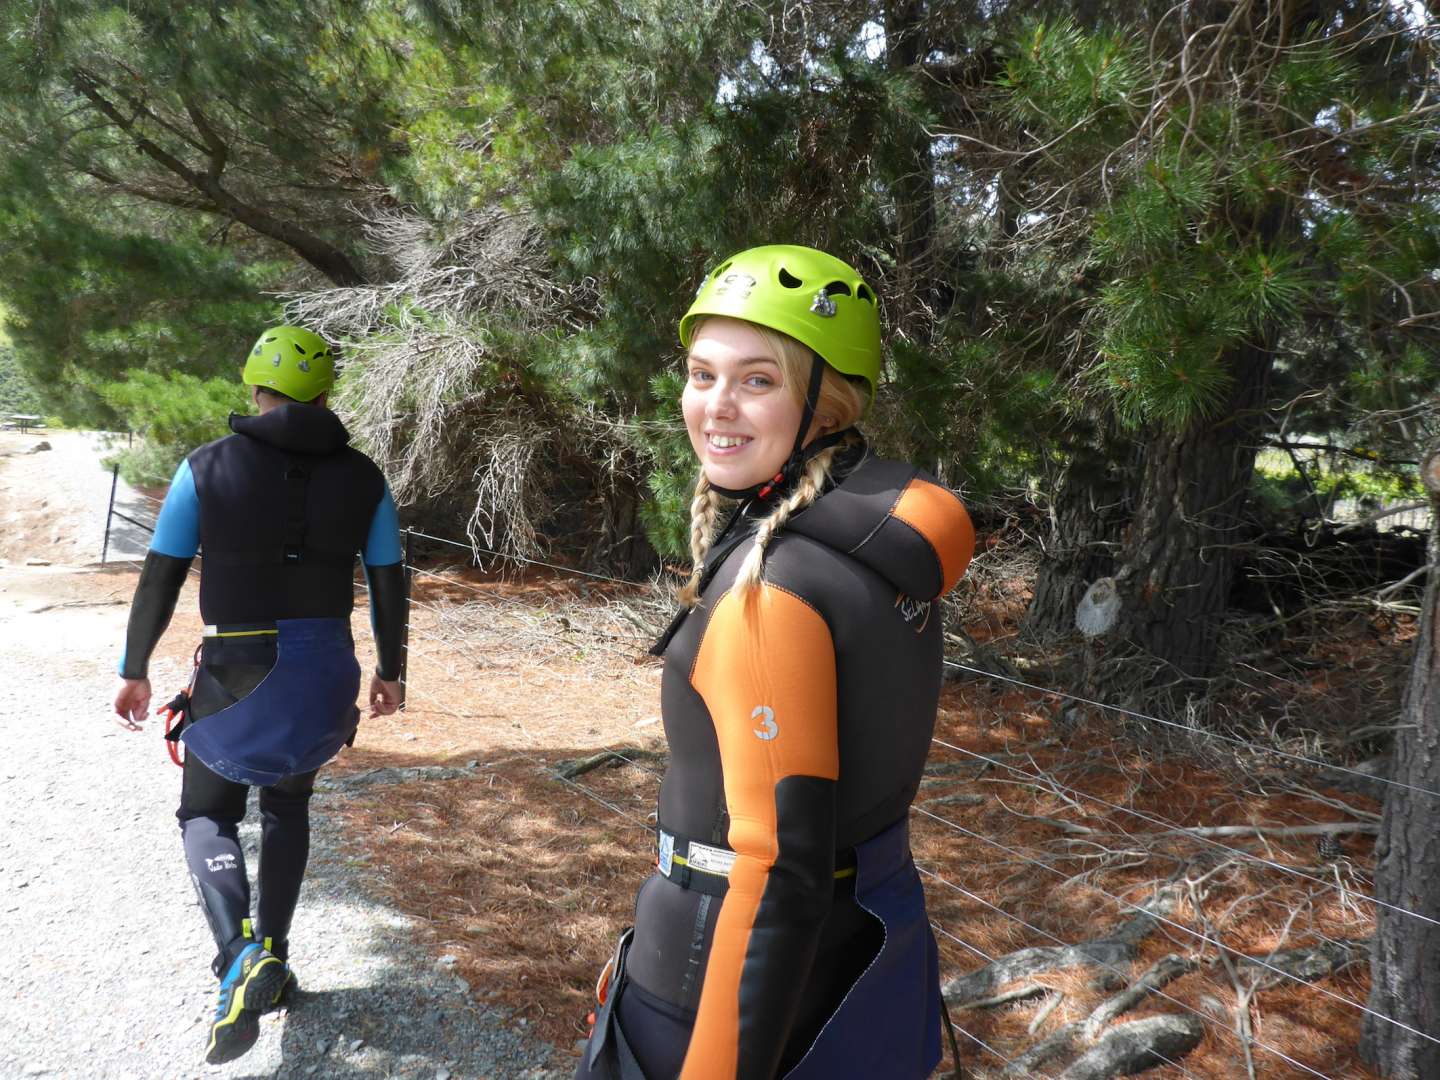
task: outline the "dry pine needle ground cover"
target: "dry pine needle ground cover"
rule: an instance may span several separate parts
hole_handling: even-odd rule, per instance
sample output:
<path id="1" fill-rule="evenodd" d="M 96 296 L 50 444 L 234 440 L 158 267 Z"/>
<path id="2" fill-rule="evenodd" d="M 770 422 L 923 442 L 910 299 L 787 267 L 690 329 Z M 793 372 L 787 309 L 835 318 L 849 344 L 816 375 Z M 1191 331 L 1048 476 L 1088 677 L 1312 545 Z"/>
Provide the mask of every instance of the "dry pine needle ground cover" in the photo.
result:
<path id="1" fill-rule="evenodd" d="M 929 767 L 912 820 L 913 844 L 940 942 L 943 978 L 949 979 L 1017 949 L 1099 940 L 1170 882 L 1182 898 L 1123 971 L 1074 967 L 1034 978 L 1049 994 L 998 1006 L 955 1009 L 956 1022 L 1009 1059 L 1092 1008 L 1167 953 L 1195 957 L 1200 965 L 1122 1018 L 1192 1011 L 1205 1018 L 1205 1039 L 1179 1066 L 1159 1067 L 1146 1075 L 1224 1080 L 1246 1075 L 1237 1023 L 1237 996 L 1258 982 L 1248 1007 L 1255 1075 L 1266 1079 L 1308 1075 L 1282 1054 L 1327 1077 L 1369 1077 L 1354 1055 L 1369 969 L 1362 961 L 1307 986 L 1243 966 L 1232 974 L 1214 943 L 1256 958 L 1326 940 L 1364 940 L 1374 929 L 1369 893 L 1373 837 L 1340 835 L 1341 857 L 1321 860 L 1313 836 L 1247 835 L 1208 839 L 1168 831 L 1171 827 L 1364 821 L 1380 807 L 1357 796 L 1304 787 L 1304 778 L 1196 764 L 1194 758 L 1146 756 L 1101 718 L 1063 740 L 1051 728 L 1059 701 L 977 679 L 946 686 Z M 654 600 L 546 576 L 505 583 L 474 571 L 451 570 L 417 579 L 411 641 L 410 700 L 406 714 L 364 722 L 358 741 L 329 771 L 340 782 L 379 767 L 453 767 L 459 774 L 355 786 L 339 804 L 377 892 L 422 920 L 436 957 L 449 956 L 480 999 L 509 1009 L 540 1037 L 567 1048 L 584 1036 L 595 977 L 630 914 L 634 892 L 653 865 L 650 833 L 665 744 L 658 718 L 659 669 L 634 611 Z M 557 767 L 615 747 L 626 757 L 563 782 Z M 1001 1061 L 961 1039 L 975 1076 L 998 1075 Z"/>

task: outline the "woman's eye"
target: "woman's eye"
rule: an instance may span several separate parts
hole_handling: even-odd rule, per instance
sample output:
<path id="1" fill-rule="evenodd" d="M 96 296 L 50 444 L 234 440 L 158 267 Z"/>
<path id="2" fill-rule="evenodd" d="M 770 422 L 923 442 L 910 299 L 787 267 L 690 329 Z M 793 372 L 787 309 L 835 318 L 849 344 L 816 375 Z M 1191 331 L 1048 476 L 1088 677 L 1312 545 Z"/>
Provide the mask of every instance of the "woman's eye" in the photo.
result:
<path id="1" fill-rule="evenodd" d="M 760 388 L 768 388 L 774 385 L 773 380 L 767 376 L 761 375 L 752 375 L 746 380 L 748 384 Z"/>
<path id="2" fill-rule="evenodd" d="M 711 373 L 703 369 L 692 369 L 690 373 L 690 378 L 693 383 L 703 383 L 714 379 Z"/>

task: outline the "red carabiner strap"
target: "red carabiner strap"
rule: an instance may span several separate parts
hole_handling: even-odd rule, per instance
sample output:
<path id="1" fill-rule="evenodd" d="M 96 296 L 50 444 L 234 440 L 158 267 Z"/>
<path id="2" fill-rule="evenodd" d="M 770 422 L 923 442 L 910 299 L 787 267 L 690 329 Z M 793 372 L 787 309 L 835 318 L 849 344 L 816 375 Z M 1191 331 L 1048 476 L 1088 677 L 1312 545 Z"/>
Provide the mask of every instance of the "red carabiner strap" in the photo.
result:
<path id="1" fill-rule="evenodd" d="M 168 753 L 173 763 L 179 767 L 184 767 L 179 745 L 179 731 L 183 729 L 184 717 L 189 705 L 189 694 L 184 690 L 157 712 L 166 719 L 164 733 Z M 181 718 L 180 728 L 173 728 L 177 716 Z"/>
<path id="2" fill-rule="evenodd" d="M 157 714 L 165 718 L 164 736 L 170 758 L 177 767 L 183 767 L 184 759 L 180 749 L 179 738 L 187 720 L 190 703 L 190 693 L 193 688 L 200 660 L 201 646 L 197 646 L 194 654 L 191 678 L 186 688 L 178 693 L 171 701 L 157 710 Z"/>

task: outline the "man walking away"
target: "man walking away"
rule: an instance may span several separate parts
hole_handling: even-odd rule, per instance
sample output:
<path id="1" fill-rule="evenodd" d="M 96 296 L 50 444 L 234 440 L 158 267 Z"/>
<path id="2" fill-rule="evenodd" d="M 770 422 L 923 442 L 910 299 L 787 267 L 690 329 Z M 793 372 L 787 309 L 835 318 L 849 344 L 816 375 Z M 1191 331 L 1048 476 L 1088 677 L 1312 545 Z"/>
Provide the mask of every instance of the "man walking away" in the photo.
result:
<path id="1" fill-rule="evenodd" d="M 241 1056 L 257 1041 L 259 1015 L 280 1005 L 297 985 L 289 964 L 289 932 L 309 854 L 309 804 L 317 771 L 355 736 L 360 675 L 350 630 L 355 555 L 363 554 L 378 661 L 367 692 L 372 717 L 398 708 L 400 656 L 407 597 L 396 507 L 382 475 L 372 460 L 348 445 L 349 434 L 325 401 L 334 381 L 334 355 L 325 340 L 305 329 L 281 325 L 260 335 L 242 371 L 258 415 L 230 417 L 231 435 L 198 448 L 179 466 L 163 506 L 132 604 L 114 708 L 125 728 L 138 731 L 150 708 L 149 658 L 169 622 L 194 555 L 203 550 L 199 603 L 206 628 L 178 736 L 187 746 L 178 816 L 188 868 L 218 950 L 212 968 L 221 982 L 205 1060 L 218 1064 Z M 247 872 L 237 834 L 251 786 L 258 788 L 262 830 L 254 918 Z"/>

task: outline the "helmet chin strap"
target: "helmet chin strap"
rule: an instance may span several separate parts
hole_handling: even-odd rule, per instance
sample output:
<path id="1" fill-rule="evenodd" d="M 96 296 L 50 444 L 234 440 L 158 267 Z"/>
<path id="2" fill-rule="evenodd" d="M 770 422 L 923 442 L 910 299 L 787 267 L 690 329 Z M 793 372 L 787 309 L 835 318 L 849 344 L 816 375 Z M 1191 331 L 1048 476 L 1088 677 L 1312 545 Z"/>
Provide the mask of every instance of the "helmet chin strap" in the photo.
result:
<path id="1" fill-rule="evenodd" d="M 817 454 L 841 441 L 846 432 L 840 431 L 816 438 L 807 447 L 805 437 L 815 416 L 825 363 L 818 355 L 812 354 L 812 363 L 800 421 L 791 453 L 774 477 L 742 489 L 728 489 L 710 482 L 711 489 L 726 497 L 739 500 L 758 499 L 764 501 L 778 491 L 789 490 L 797 480 L 806 463 Z"/>

